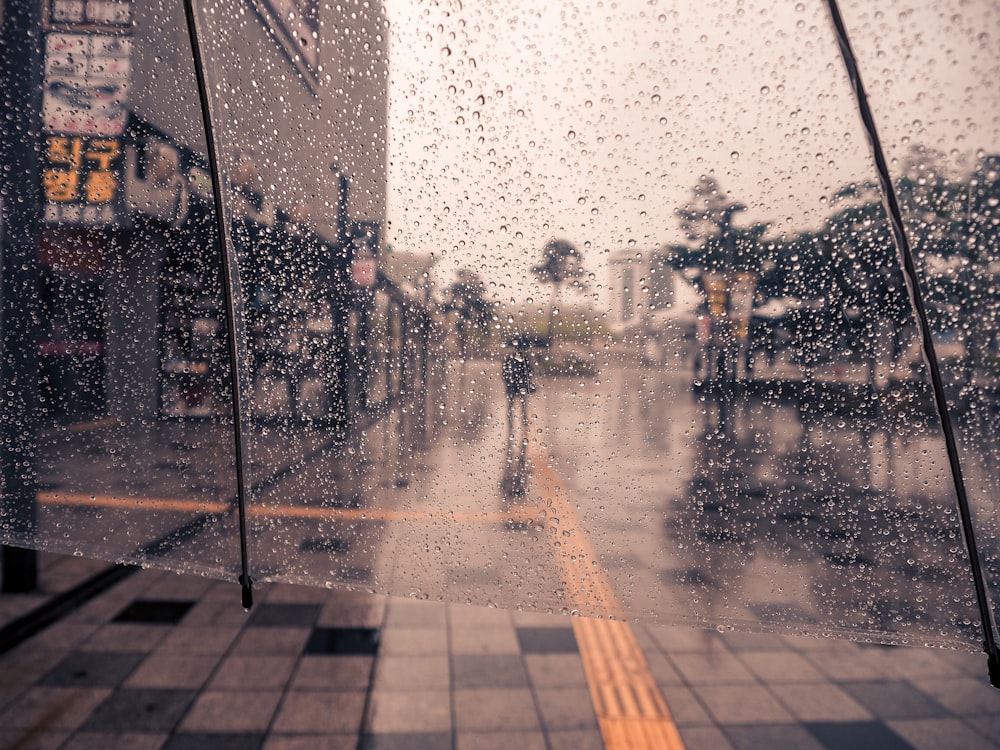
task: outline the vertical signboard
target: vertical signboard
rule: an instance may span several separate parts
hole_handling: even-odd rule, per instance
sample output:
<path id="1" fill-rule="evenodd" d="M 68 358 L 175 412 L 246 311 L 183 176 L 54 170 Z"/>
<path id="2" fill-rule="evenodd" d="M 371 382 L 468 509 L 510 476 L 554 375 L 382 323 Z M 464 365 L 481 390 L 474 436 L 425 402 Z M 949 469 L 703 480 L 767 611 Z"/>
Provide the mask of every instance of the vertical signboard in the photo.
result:
<path id="1" fill-rule="evenodd" d="M 44 132 L 42 178 L 43 219 L 47 224 L 97 226 L 113 224 L 118 220 L 123 198 L 122 136 L 127 118 L 127 100 L 131 73 L 133 4 L 116 0 L 49 0 L 44 20 L 46 29 L 42 121 Z"/>

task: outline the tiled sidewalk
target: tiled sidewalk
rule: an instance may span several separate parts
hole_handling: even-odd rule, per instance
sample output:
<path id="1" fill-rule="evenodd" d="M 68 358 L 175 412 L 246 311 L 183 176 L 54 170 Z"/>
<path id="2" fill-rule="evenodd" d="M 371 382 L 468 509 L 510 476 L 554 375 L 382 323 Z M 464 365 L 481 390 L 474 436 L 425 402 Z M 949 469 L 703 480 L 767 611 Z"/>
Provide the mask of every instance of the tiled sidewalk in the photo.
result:
<path id="1" fill-rule="evenodd" d="M 877 749 L 882 750 L 938 750 L 1000 747 L 1000 692 L 987 684 L 985 655 L 920 648 L 890 647 L 829 639 L 672 629 L 640 629 L 643 648 L 689 750 L 698 748 L 731 749 L 782 748 L 801 750 Z"/>
<path id="2" fill-rule="evenodd" d="M 565 619 L 431 604 L 282 585 L 261 588 L 259 602 L 248 615 L 239 607 L 237 587 L 185 576 L 143 570 L 0 658 L 0 747 L 35 748 L 376 748 L 491 748 L 516 744 L 521 748 L 603 748 L 570 623 Z"/>
<path id="3" fill-rule="evenodd" d="M 79 750 L 85 748 L 264 749 L 321 748 L 377 750 L 468 749 L 583 750 L 603 748 L 571 619 L 283 585 L 262 586 L 253 611 L 242 611 L 236 585 L 144 570 L 113 586 L 0 658 L 0 748 Z M 634 626 L 634 631 L 688 750 L 741 750 L 745 748 L 936 750 L 1000 748 L 1000 693 L 986 685 L 983 655 L 856 644 L 842 641 Z M 92 571 L 94 563 L 77 558 L 47 558 L 43 576 L 66 585 Z M 4 595 L 0 609 L 9 619 L 19 596 Z"/>

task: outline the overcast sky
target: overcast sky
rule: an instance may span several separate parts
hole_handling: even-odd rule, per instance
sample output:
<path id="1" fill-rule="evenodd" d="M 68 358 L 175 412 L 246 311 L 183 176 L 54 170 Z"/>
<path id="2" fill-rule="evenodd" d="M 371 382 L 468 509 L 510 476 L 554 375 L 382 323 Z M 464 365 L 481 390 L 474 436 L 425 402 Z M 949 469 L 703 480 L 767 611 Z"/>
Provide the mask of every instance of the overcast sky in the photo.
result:
<path id="1" fill-rule="evenodd" d="M 548 297 L 531 282 L 530 271 L 547 239 L 562 236 L 579 246 L 596 278 L 590 291 L 603 301 L 607 257 L 620 251 L 645 250 L 682 239 L 674 212 L 701 174 L 713 174 L 727 194 L 749 206 L 741 221 L 770 221 L 776 231 L 818 226 L 827 212 L 826 198 L 848 181 L 872 178 L 869 153 L 823 2 L 678 2 L 623 0 L 615 2 L 426 2 L 386 0 L 391 27 L 389 241 L 397 248 L 436 253 L 444 270 L 466 266 L 478 270 L 500 300 Z M 924 143 L 969 164 L 976 149 L 999 151 L 1000 15 L 991 0 L 978 0 L 941 12 L 929 1 L 876 11 L 859 2 L 843 8 L 890 157 L 900 157 L 912 143 Z"/>

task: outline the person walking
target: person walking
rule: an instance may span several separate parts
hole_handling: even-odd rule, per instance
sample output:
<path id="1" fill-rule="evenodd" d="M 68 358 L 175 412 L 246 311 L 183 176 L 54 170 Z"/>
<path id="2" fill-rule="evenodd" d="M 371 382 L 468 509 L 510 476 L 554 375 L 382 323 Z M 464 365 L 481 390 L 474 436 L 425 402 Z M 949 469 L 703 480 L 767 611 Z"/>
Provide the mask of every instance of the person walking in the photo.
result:
<path id="1" fill-rule="evenodd" d="M 507 398 L 507 411 L 508 435 L 513 438 L 515 405 L 519 402 L 520 406 L 522 427 L 526 430 L 528 423 L 528 416 L 527 405 L 528 395 L 535 390 L 532 369 L 525 342 L 519 339 L 513 339 L 509 344 L 502 362 L 502 372 Z"/>

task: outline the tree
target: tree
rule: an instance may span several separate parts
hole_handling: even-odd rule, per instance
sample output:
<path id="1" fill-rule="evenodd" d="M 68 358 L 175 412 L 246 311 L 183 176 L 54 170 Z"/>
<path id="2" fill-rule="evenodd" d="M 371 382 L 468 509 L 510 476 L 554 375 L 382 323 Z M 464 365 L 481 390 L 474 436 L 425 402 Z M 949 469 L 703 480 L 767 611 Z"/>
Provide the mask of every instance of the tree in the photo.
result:
<path id="1" fill-rule="evenodd" d="M 460 269 L 457 274 L 457 279 L 448 288 L 444 310 L 457 314 L 457 322 L 461 355 L 464 359 L 467 353 L 468 338 L 471 330 L 477 330 L 484 336 L 488 336 L 494 316 L 495 303 L 485 298 L 485 286 L 479 275 L 467 269 Z"/>
<path id="2" fill-rule="evenodd" d="M 578 249 L 569 241 L 562 239 L 552 239 L 544 246 L 543 251 L 542 263 L 532 268 L 532 272 L 541 282 L 553 285 L 553 289 L 548 320 L 548 334 L 550 341 L 554 340 L 554 318 L 563 284 L 568 281 L 575 281 L 583 277 L 585 272 L 582 263 L 582 257 Z"/>
<path id="3" fill-rule="evenodd" d="M 760 273 L 765 261 L 760 242 L 770 225 L 757 223 L 747 227 L 733 227 L 733 217 L 747 208 L 744 204 L 731 200 L 723 193 L 714 177 L 703 175 L 692 189 L 692 198 L 685 204 L 675 210 L 689 244 L 671 246 L 668 250 L 676 269 L 692 268 L 702 271 L 742 271 Z"/>
<path id="4" fill-rule="evenodd" d="M 692 269 L 698 273 L 708 306 L 712 332 L 705 351 L 708 359 L 717 363 L 708 369 L 723 379 L 736 376 L 738 357 L 741 352 L 749 364 L 749 336 L 755 285 L 768 264 L 767 247 L 760 241 L 769 228 L 768 224 L 756 223 L 746 227 L 737 227 L 732 223 L 736 214 L 746 210 L 746 205 L 731 199 L 723 193 L 714 177 L 702 175 L 693 187 L 689 201 L 675 210 L 688 244 L 669 246 L 663 250 L 677 270 Z"/>

